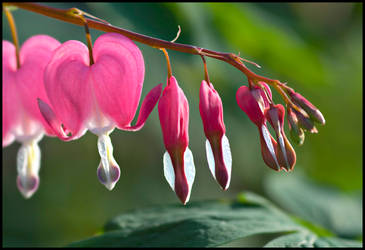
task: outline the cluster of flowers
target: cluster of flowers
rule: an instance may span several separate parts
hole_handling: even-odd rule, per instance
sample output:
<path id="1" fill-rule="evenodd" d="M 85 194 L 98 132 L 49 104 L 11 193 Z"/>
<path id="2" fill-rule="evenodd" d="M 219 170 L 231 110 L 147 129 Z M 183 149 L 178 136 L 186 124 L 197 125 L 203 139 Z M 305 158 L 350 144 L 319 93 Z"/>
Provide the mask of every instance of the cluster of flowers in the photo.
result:
<path id="1" fill-rule="evenodd" d="M 78 139 L 88 130 L 98 136 L 97 145 L 101 160 L 97 169 L 97 177 L 109 190 L 113 189 L 120 176 L 120 169 L 113 156 L 113 148 L 109 135 L 116 127 L 121 130 L 136 131 L 142 128 L 158 101 L 158 111 L 166 152 L 163 157 L 164 173 L 166 179 L 184 205 L 189 199 L 195 175 L 193 156 L 188 147 L 189 106 L 185 96 L 174 76 L 168 76 L 166 87 L 162 91 L 162 83 L 153 88 L 143 100 L 136 124 L 131 125 L 140 101 L 145 71 L 142 53 L 130 39 L 115 33 L 105 33 L 97 39 L 93 47 L 93 63 L 90 62 L 89 50 L 83 43 L 73 40 L 61 44 L 53 38 L 45 35 L 33 36 L 24 43 L 20 51 L 20 67 L 17 69 L 15 46 L 7 41 L 3 41 L 3 148 L 16 140 L 22 144 L 17 154 L 17 186 L 24 197 L 29 198 L 37 189 L 39 184 L 40 152 L 38 144 L 44 134 L 48 136 L 56 136 L 65 141 Z M 292 170 L 295 163 L 295 152 L 286 137 L 284 131 L 284 106 L 272 104 L 270 88 L 263 81 L 249 87 L 243 86 L 237 91 L 237 101 L 240 107 L 259 128 L 262 155 L 266 164 L 276 170 Z M 224 190 L 228 188 L 230 182 L 232 161 L 229 143 L 225 133 L 222 102 L 211 82 L 203 80 L 200 89 L 200 112 L 206 137 L 206 149 L 209 168 L 213 176 Z M 312 120 L 325 124 L 321 113 L 303 97 L 289 88 L 285 88 L 292 101 L 298 105 L 295 109 L 287 106 L 290 132 L 299 144 L 304 140 L 303 129 L 316 133 Z M 266 121 L 270 123 L 275 131 L 277 141 L 271 136 L 267 128 Z"/>

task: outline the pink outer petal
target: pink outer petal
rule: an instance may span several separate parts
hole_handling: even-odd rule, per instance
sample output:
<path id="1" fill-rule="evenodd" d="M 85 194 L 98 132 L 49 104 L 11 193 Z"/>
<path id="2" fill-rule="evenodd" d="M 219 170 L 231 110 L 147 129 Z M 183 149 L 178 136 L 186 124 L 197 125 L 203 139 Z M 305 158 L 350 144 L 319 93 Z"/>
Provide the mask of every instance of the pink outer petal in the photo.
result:
<path id="1" fill-rule="evenodd" d="M 37 103 L 37 98 L 41 98 L 44 100 L 48 101 L 48 99 L 44 88 L 43 75 L 45 68 L 52 56 L 54 51 L 60 44 L 57 40 L 49 36 L 43 35 L 37 35 L 28 39 L 21 48 L 20 53 L 21 66 L 16 75 L 17 83 L 17 88 L 18 94 L 25 112 L 29 115 L 30 119 L 34 120 L 37 122 L 41 122 L 48 134 L 52 134 L 51 130 L 45 122 L 40 113 Z M 26 127 L 25 123 L 22 127 Z"/>
<path id="2" fill-rule="evenodd" d="M 50 103 L 50 109 L 53 109 L 54 114 L 62 123 L 66 130 L 71 133 L 71 138 L 75 139 L 83 135 L 86 129 L 85 124 L 91 113 L 92 101 L 92 94 L 89 82 L 89 56 L 88 49 L 82 42 L 70 40 L 64 43 L 56 50 L 52 58 L 45 71 L 44 78 L 45 87 Z"/>
<path id="3" fill-rule="evenodd" d="M 252 94 L 250 90 L 247 86 L 241 86 L 238 90 L 236 94 L 236 99 L 238 104 L 241 109 L 245 112 L 252 122 L 256 124 L 256 126 L 260 127 L 260 125 L 264 123 L 265 119 L 263 112 L 260 108 L 260 107 L 257 101 Z"/>
<path id="4" fill-rule="evenodd" d="M 3 56 L 2 60 L 3 74 L 9 71 L 15 72 L 17 67 L 16 64 L 15 47 L 11 42 L 4 40 L 2 42 L 2 52 Z"/>
<path id="5" fill-rule="evenodd" d="M 171 155 L 173 151 L 177 148 L 183 149 L 182 153 L 188 145 L 189 140 L 188 135 L 189 113 L 189 108 L 187 100 L 183 92 L 179 86 L 174 76 L 169 79 L 169 84 L 165 88 L 163 92 L 158 105 L 159 117 L 165 146 L 167 150 Z"/>
<path id="6" fill-rule="evenodd" d="M 262 131 L 263 127 L 267 130 L 266 124 L 259 127 L 261 150 L 261 151 L 264 162 L 271 168 L 276 171 L 280 171 L 281 170 L 277 157 L 277 143 L 273 137 L 269 133 L 267 139 L 271 141 L 273 147 L 271 148 L 273 151 L 272 153 L 268 145 L 269 141 L 266 141 Z"/>
<path id="7" fill-rule="evenodd" d="M 143 85 L 144 73 L 144 62 L 142 54 L 138 47 L 128 38 L 116 33 L 107 33 L 99 37 L 95 42 L 93 53 L 94 52 L 95 64 L 91 66 L 92 78 L 92 85 L 94 90 L 94 94 L 98 104 L 102 112 L 115 121 L 119 128 L 128 127 L 133 119 L 138 107 L 139 102 Z"/>
<path id="8" fill-rule="evenodd" d="M 187 198 L 189 194 L 189 185 L 186 176 L 184 168 L 184 154 L 185 150 L 179 150 L 181 149 L 177 150 L 173 153 L 169 153 L 173 165 L 175 177 L 175 187 L 174 187 L 176 194 L 183 204 L 186 204 Z"/>
<path id="9" fill-rule="evenodd" d="M 2 64 L 3 64 L 2 69 L 3 74 L 2 81 L 2 89 L 3 93 L 2 106 L 2 119 L 3 132 L 2 143 L 4 147 L 10 144 L 14 141 L 14 136 L 10 132 L 11 127 L 15 125 L 14 124 L 16 119 L 17 110 L 18 105 L 14 102 L 18 99 L 14 88 L 15 86 L 15 75 L 16 67 L 15 48 L 13 44 L 7 41 L 2 42 L 3 47 L 2 52 L 3 53 Z"/>
<path id="10" fill-rule="evenodd" d="M 123 130 L 134 131 L 140 130 L 144 125 L 148 117 L 157 103 L 161 95 L 162 89 L 162 84 L 159 84 L 150 91 L 145 98 L 141 106 L 140 112 L 137 121 L 136 125 L 132 126 L 126 126 L 119 128 Z"/>
<path id="11" fill-rule="evenodd" d="M 189 187 L 184 168 L 184 154 L 188 145 L 189 140 L 188 136 L 189 108 L 187 100 L 183 92 L 179 86 L 175 78 L 173 76 L 168 79 L 168 83 L 163 92 L 158 105 L 159 117 L 165 146 L 171 159 L 174 170 L 175 178 L 175 191 L 180 200 L 185 204 L 189 194 Z"/>
<path id="12" fill-rule="evenodd" d="M 208 84 L 205 80 L 203 80 L 200 87 L 200 97 L 199 106 L 200 114 L 202 119 L 204 130 L 206 136 L 209 137 L 214 135 L 222 137 L 225 132 L 225 127 L 223 119 L 223 108 L 221 99 L 219 95 L 216 91 L 211 83 Z"/>
<path id="13" fill-rule="evenodd" d="M 209 138 L 209 140 L 214 157 L 215 169 L 215 176 L 217 181 L 223 189 L 224 190 L 228 189 L 227 188 L 227 184 L 230 178 L 230 173 L 229 173 L 224 161 L 223 153 L 222 140 L 222 136 L 218 137 L 213 137 Z"/>

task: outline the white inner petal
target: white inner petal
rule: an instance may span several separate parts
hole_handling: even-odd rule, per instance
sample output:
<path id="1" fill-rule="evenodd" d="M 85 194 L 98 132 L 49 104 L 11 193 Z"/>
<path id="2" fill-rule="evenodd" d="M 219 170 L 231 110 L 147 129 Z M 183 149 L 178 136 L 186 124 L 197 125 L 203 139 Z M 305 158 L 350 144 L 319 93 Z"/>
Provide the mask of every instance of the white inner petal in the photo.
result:
<path id="1" fill-rule="evenodd" d="M 164 174 L 164 175 L 166 179 L 173 191 L 175 191 L 175 176 L 174 169 L 172 163 L 171 158 L 168 152 L 166 151 L 163 156 Z"/>
<path id="2" fill-rule="evenodd" d="M 222 147 L 224 164 L 225 164 L 228 175 L 228 179 L 227 184 L 225 188 L 226 190 L 229 186 L 231 178 L 232 162 L 232 158 L 229 141 L 225 134 L 224 136 L 223 134 L 222 141 Z"/>
<path id="3" fill-rule="evenodd" d="M 216 180 L 215 171 L 215 162 L 214 157 L 210 143 L 208 139 L 206 141 L 206 154 L 209 168 L 211 173 Z"/>
<path id="4" fill-rule="evenodd" d="M 193 155 L 190 149 L 187 147 L 184 154 L 184 166 L 185 174 L 189 187 L 189 192 L 187 198 L 185 202 L 188 202 L 190 197 L 192 187 L 195 177 L 195 167 L 193 157 Z"/>
<path id="5" fill-rule="evenodd" d="M 17 169 L 18 175 L 24 177 L 32 175 L 34 175 L 38 176 L 38 173 L 40 169 L 40 159 L 41 155 L 39 145 L 35 142 L 29 142 L 31 143 L 24 144 L 21 146 L 18 152 L 17 157 Z"/>
<path id="6" fill-rule="evenodd" d="M 275 153 L 274 147 L 271 140 L 270 134 L 266 126 L 262 125 L 261 130 L 266 144 L 269 150 L 271 155 L 275 162 L 279 171 L 280 167 L 277 160 Z"/>
<path id="7" fill-rule="evenodd" d="M 110 143 L 111 145 L 110 138 L 110 137 L 104 134 L 98 137 L 98 141 L 97 144 L 99 153 L 101 158 L 102 164 L 108 176 L 109 169 L 108 152 L 108 147 Z"/>
<path id="8" fill-rule="evenodd" d="M 261 94 L 260 90 L 256 89 L 255 89 L 251 91 L 251 93 L 258 103 L 260 108 L 262 112 L 263 113 L 264 113 L 265 107 L 264 101 L 261 95 Z"/>
<path id="9" fill-rule="evenodd" d="M 113 156 L 113 148 L 110 137 L 106 134 L 101 134 L 103 135 L 99 135 L 97 144 L 99 153 L 101 158 L 101 164 L 99 165 L 103 170 L 104 171 L 103 175 L 105 175 L 106 180 L 99 180 L 111 191 L 114 187 L 119 178 L 120 170 L 118 165 Z M 99 169 L 97 170 L 100 171 Z"/>
<path id="10" fill-rule="evenodd" d="M 278 134 L 278 139 L 281 149 L 282 152 L 284 157 L 285 163 L 288 168 L 290 167 L 288 161 L 286 151 L 284 140 L 282 135 L 279 129 Z"/>

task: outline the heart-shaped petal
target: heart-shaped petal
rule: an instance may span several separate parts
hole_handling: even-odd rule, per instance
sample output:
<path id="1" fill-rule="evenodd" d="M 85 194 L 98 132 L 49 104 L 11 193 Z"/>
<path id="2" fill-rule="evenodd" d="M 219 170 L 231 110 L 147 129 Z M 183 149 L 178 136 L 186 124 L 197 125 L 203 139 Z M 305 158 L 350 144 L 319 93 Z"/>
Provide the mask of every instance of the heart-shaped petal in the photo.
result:
<path id="1" fill-rule="evenodd" d="M 92 94 L 89 82 L 89 57 L 88 48 L 81 42 L 71 40 L 64 43 L 56 50 L 52 58 L 45 71 L 44 77 L 45 87 L 50 103 L 50 105 L 56 115 L 63 125 L 71 134 L 71 138 L 75 139 L 83 135 L 86 130 L 85 123 L 91 114 L 92 100 Z"/>
<path id="2" fill-rule="evenodd" d="M 94 54 L 95 64 L 91 66 L 93 91 L 98 104 L 102 112 L 110 118 L 114 120 L 118 127 L 128 127 L 133 119 L 135 115 L 139 102 L 143 85 L 144 75 L 144 62 L 142 54 L 138 47 L 128 38 L 116 33 L 107 33 L 99 37 L 95 42 L 93 52 Z"/>

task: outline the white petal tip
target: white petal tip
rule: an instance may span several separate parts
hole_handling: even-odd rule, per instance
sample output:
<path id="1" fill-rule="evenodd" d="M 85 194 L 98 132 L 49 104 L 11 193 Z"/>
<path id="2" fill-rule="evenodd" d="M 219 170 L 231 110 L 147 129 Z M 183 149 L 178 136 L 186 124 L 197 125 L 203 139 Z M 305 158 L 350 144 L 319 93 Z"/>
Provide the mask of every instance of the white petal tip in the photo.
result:
<path id="1" fill-rule="evenodd" d="M 97 175 L 100 182 L 110 191 L 114 188 L 120 177 L 120 170 L 118 165 L 108 166 L 110 167 L 108 171 L 107 172 L 101 163 L 100 164 L 97 170 Z"/>
<path id="2" fill-rule="evenodd" d="M 24 198 L 27 199 L 31 198 L 36 191 L 37 191 L 39 184 L 39 178 L 36 176 L 30 176 L 25 178 L 21 178 L 19 175 L 17 178 L 17 185 L 18 189 Z"/>
<path id="3" fill-rule="evenodd" d="M 114 188 L 116 184 L 116 182 L 112 183 L 104 184 L 106 188 L 110 191 L 112 191 Z"/>

